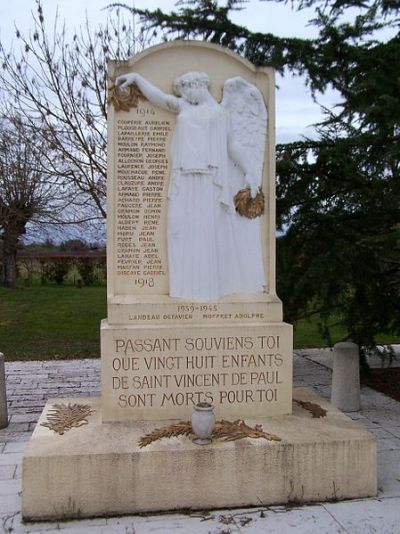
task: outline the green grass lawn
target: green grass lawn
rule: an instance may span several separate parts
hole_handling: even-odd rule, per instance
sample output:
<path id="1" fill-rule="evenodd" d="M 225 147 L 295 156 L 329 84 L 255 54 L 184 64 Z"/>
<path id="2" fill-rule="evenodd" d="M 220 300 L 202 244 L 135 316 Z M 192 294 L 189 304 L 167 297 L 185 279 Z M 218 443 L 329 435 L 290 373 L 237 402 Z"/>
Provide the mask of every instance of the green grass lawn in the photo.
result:
<path id="1" fill-rule="evenodd" d="M 328 346 L 327 341 L 322 338 L 318 328 L 318 322 L 316 317 L 310 320 L 299 320 L 294 326 L 294 344 L 295 348 L 319 348 Z M 338 326 L 332 326 L 331 328 L 332 344 L 345 339 L 346 333 L 345 328 Z"/>
<path id="2" fill-rule="evenodd" d="M 14 289 L 0 288 L 0 352 L 4 353 L 6 360 L 27 360 L 88 358 L 100 356 L 100 321 L 107 316 L 105 287 L 87 287 L 80 289 L 71 285 L 53 286 L 48 285 Z M 294 334 L 294 347 L 299 348 L 323 347 L 328 345 L 319 334 L 317 320 L 310 321 L 302 320 L 295 325 Z M 332 331 L 333 344 L 345 337 L 345 330 L 335 327 Z M 378 341 L 382 343 L 399 342 L 399 340 L 388 340 L 383 337 Z"/>
<path id="3" fill-rule="evenodd" d="M 0 352 L 4 353 L 6 360 L 30 360 L 96 357 L 100 356 L 100 320 L 106 317 L 106 287 L 88 287 L 80 289 L 73 286 L 34 286 L 27 288 L 18 288 L 14 290 L 0 288 Z"/>

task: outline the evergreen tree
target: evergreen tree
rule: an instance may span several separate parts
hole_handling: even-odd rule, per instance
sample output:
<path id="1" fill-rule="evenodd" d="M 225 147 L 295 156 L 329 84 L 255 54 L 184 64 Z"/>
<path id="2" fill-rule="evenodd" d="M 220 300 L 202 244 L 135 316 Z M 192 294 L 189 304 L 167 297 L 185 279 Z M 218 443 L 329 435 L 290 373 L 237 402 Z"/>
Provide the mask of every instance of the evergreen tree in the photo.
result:
<path id="1" fill-rule="evenodd" d="M 247 28 L 232 22 L 230 15 L 232 11 L 245 8 L 244 0 L 228 0 L 223 7 L 216 0 L 189 0 L 178 2 L 178 10 L 167 14 L 159 10 L 133 10 L 142 20 L 144 29 L 161 33 L 164 39 L 200 39 L 226 46 L 259 66 L 272 66 L 283 74 L 286 70 L 304 76 L 315 98 L 329 87 L 336 89 L 340 99 L 333 110 L 326 110 L 325 120 L 318 127 L 318 139 L 277 146 L 277 186 L 278 227 L 285 232 L 278 242 L 278 289 L 283 300 L 286 318 L 291 321 L 317 313 L 325 336 L 329 341 L 329 326 L 335 321 L 344 325 L 350 339 L 366 348 L 375 346 L 378 332 L 400 335 L 400 209 L 399 144 L 400 124 L 400 6 L 398 0 L 297 0 L 296 9 L 314 7 L 316 15 L 312 22 L 319 29 L 316 39 L 281 38 L 269 33 L 252 32 Z"/>

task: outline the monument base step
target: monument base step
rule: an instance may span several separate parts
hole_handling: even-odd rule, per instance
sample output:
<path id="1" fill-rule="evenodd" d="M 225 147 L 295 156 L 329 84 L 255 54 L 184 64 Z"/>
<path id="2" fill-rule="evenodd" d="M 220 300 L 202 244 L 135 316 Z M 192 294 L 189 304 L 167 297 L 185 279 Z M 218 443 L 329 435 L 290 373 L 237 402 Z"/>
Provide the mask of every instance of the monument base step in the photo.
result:
<path id="1" fill-rule="evenodd" d="M 283 441 L 248 438 L 227 442 L 215 439 L 210 445 L 198 446 L 185 436 L 160 439 L 143 448 L 139 448 L 138 440 L 156 428 L 164 427 L 173 422 L 102 423 L 100 398 L 61 399 L 51 400 L 47 403 L 28 445 L 23 460 L 23 480 L 22 515 L 25 520 L 54 520 L 184 509 L 207 509 L 346 499 L 375 496 L 377 492 L 376 438 L 311 391 L 301 388 L 294 390 L 294 400 L 316 403 L 327 411 L 326 417 L 316 418 L 299 403 L 294 404 L 292 415 L 278 416 L 255 420 L 245 419 L 248 425 L 261 424 L 264 431 L 279 436 Z M 49 410 L 56 404 L 71 404 L 89 405 L 94 412 L 87 417 L 87 424 L 71 429 L 60 435 L 41 424 L 48 421 Z"/>

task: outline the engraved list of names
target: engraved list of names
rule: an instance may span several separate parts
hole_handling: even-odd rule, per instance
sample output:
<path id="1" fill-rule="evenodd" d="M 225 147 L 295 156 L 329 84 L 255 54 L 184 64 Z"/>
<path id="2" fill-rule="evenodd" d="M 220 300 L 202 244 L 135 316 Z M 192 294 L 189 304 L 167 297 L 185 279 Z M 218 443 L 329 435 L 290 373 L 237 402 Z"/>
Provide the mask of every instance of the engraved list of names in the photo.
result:
<path id="1" fill-rule="evenodd" d="M 170 137 L 173 129 L 172 118 L 167 113 L 161 113 L 148 103 L 144 103 L 126 113 L 119 113 L 116 122 L 116 159 L 115 163 L 116 189 L 116 218 L 115 222 L 116 278 L 117 292 L 140 294 L 159 294 L 166 293 L 168 289 L 167 274 L 167 259 L 165 229 L 169 168 L 168 155 Z"/>

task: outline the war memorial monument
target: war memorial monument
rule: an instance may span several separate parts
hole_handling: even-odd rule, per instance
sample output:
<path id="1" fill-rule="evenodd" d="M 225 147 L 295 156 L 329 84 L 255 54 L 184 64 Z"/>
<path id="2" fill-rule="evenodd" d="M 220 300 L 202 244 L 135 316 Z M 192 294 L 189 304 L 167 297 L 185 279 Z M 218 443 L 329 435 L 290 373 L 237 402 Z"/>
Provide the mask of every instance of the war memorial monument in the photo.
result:
<path id="1" fill-rule="evenodd" d="M 107 248 L 107 291 L 108 315 L 101 325 L 102 398 L 49 399 L 31 439 L 23 460 L 23 515 L 26 520 L 84 517 L 189 508 L 198 509 L 351 498 L 376 495 L 376 439 L 312 391 L 292 388 L 293 327 L 283 321 L 282 304 L 275 289 L 275 86 L 273 69 L 259 68 L 221 46 L 182 40 L 153 47 L 128 60 L 109 64 Z M 194 407 L 205 402 L 213 407 L 218 431 L 208 445 L 198 446 L 188 430 Z"/>

